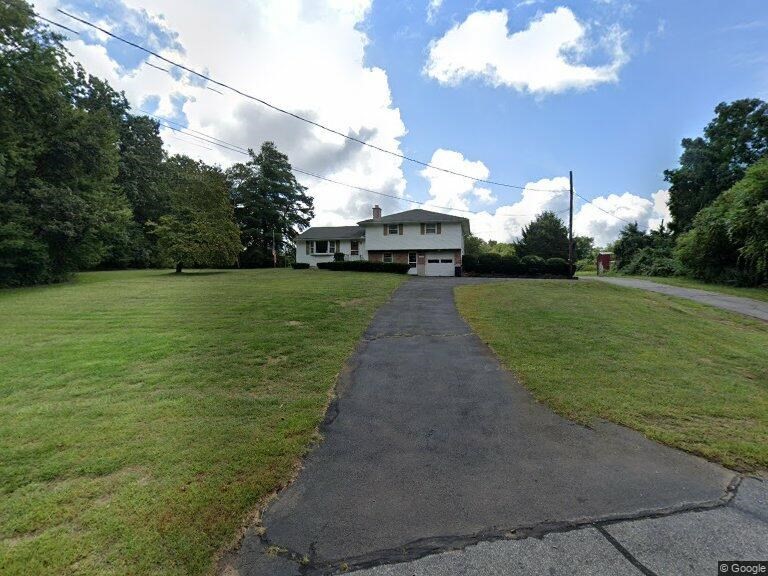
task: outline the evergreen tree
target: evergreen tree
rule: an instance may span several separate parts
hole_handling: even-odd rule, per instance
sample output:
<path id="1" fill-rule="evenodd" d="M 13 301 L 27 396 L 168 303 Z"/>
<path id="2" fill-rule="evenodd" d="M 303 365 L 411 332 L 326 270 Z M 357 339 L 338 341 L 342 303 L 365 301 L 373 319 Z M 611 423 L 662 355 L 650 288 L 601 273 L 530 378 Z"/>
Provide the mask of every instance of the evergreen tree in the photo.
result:
<path id="1" fill-rule="evenodd" d="M 537 216 L 535 220 L 523 228 L 521 238 L 516 244 L 516 251 L 521 258 L 527 256 L 538 256 L 545 259 L 552 258 L 568 259 L 568 231 L 563 222 L 551 211 L 545 211 Z"/>
<path id="2" fill-rule="evenodd" d="M 250 161 L 233 165 L 227 172 L 229 183 L 242 243 L 245 249 L 240 261 L 242 266 L 255 267 L 271 266 L 273 262 L 272 249 L 279 253 L 289 251 L 297 230 L 307 227 L 314 214 L 312 198 L 306 194 L 306 187 L 299 184 L 292 172 L 291 166 L 286 155 L 280 152 L 272 142 L 264 142 L 257 156 L 252 150 Z"/>

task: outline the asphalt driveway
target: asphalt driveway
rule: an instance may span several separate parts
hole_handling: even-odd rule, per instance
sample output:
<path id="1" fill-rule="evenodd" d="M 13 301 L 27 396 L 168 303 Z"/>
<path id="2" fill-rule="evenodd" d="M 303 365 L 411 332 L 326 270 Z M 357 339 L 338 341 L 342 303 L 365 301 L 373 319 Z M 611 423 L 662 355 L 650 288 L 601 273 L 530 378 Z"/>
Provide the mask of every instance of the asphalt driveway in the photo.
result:
<path id="1" fill-rule="evenodd" d="M 654 513 L 714 506 L 727 499 L 734 474 L 702 459 L 656 444 L 629 430 L 603 422 L 590 429 L 566 420 L 534 401 L 460 317 L 453 303 L 453 287 L 458 283 L 482 280 L 418 278 L 405 282 L 378 312 L 339 383 L 338 396 L 322 429 L 325 440 L 309 455 L 299 476 L 265 511 L 261 530 L 249 529 L 239 549 L 224 560 L 227 569 L 240 574 L 291 574 L 371 566 L 417 558 L 435 552 L 508 536 L 534 534 L 610 519 L 642 517 Z"/>
<path id="2" fill-rule="evenodd" d="M 599 276 L 585 276 L 582 280 L 593 281 L 600 281 L 620 286 L 641 289 L 687 299 L 740 314 L 757 318 L 764 321 L 768 321 L 768 303 L 754 299 L 728 295 L 710 291 L 668 285 L 641 279 Z"/>

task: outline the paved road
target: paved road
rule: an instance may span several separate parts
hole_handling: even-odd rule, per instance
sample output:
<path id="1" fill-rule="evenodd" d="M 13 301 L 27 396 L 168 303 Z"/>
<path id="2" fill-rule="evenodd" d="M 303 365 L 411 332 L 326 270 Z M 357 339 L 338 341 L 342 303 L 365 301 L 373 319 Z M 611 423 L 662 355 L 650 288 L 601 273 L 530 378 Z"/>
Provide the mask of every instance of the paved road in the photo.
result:
<path id="1" fill-rule="evenodd" d="M 304 573 L 345 568 L 362 568 L 411 560 L 438 552 L 515 535 L 524 537 L 593 523 L 723 504 L 731 495 L 727 489 L 735 474 L 698 458 L 658 445 L 627 429 L 603 423 L 591 429 L 566 421 L 532 399 L 458 315 L 452 296 L 453 286 L 468 279 L 416 279 L 406 282 L 378 312 L 339 384 L 339 396 L 322 430 L 326 440 L 310 454 L 297 480 L 278 497 L 262 516 L 266 535 L 250 529 L 238 550 L 224 560 L 225 574 L 299 574 L 295 560 L 305 559 Z M 587 544 L 615 556 L 617 548 L 600 531 L 590 528 L 578 533 Z M 527 552 L 537 555 L 534 543 Z"/>
<path id="2" fill-rule="evenodd" d="M 637 288 L 692 300 L 719 308 L 768 321 L 768 303 L 753 299 L 734 296 L 703 290 L 679 287 L 656 283 L 651 281 L 629 278 L 586 276 L 583 280 L 595 280 L 626 287 Z"/>

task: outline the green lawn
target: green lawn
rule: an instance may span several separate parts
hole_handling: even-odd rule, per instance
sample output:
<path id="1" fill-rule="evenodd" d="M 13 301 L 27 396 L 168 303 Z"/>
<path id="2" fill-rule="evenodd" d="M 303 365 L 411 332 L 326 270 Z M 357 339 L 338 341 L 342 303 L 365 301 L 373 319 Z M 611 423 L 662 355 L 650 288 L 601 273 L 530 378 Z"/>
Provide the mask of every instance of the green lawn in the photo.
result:
<path id="1" fill-rule="evenodd" d="M 697 289 L 716 292 L 731 295 L 755 299 L 768 302 L 768 288 L 736 287 L 718 284 L 707 283 L 685 277 L 660 277 L 638 276 L 626 276 L 628 277 L 681 287 Z"/>
<path id="2" fill-rule="evenodd" d="M 681 299 L 594 282 L 538 281 L 515 281 L 457 288 L 457 302 L 464 317 L 537 398 L 567 417 L 587 423 L 598 416 L 633 428 L 658 441 L 687 450 L 734 468 L 745 470 L 768 469 L 768 324 Z"/>
<path id="3" fill-rule="evenodd" d="M 296 463 L 313 439 L 337 375 L 376 309 L 404 279 L 395 275 L 311 271 L 267 270 L 188 273 L 178 276 L 162 271 L 86 273 L 69 285 L 0 291 L 0 569 L 1 575 L 66 574 L 199 574 L 211 571 L 217 552 L 233 541 L 240 526 L 263 498 L 290 478 Z"/>

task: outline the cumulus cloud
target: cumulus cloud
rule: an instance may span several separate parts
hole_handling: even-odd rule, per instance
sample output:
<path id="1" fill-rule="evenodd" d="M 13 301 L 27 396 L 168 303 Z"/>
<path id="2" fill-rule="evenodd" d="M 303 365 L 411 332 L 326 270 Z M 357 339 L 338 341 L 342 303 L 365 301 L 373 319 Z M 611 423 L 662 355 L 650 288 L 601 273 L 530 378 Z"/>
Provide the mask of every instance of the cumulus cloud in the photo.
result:
<path id="1" fill-rule="evenodd" d="M 398 151 L 405 128 L 398 109 L 393 105 L 386 71 L 364 64 L 364 53 L 369 40 L 362 25 L 370 7 L 370 0 L 260 0 L 231 0 L 224 11 L 217 0 L 200 0 L 192 5 L 172 0 L 114 0 L 100 4 L 99 16 L 87 15 L 115 33 L 126 35 L 166 56 L 258 97 L 386 149 Z M 206 83 L 150 56 L 149 61 L 173 72 L 171 76 L 146 64 L 147 55 L 98 34 L 87 33 L 66 42 L 66 46 L 90 73 L 105 78 L 118 90 L 124 90 L 133 107 L 186 123 L 191 128 L 244 147 L 258 148 L 265 139 L 275 141 L 297 167 L 337 180 L 401 197 L 405 194 L 405 181 L 401 168 L 401 159 L 368 149 L 289 117 L 214 85 L 223 95 L 208 89 Z M 403 206 L 398 201 L 356 191 L 307 177 L 300 177 L 315 200 L 317 225 L 351 223 L 370 215 L 370 206 L 375 202 L 392 211 Z M 214 146 L 203 145 L 186 136 L 172 137 L 169 130 L 162 131 L 169 152 L 182 153 L 226 166 L 245 157 Z M 59 0 L 37 0 L 36 9 L 55 20 L 65 19 L 54 11 Z M 64 0 L 63 6 L 79 14 L 87 14 L 93 4 L 82 0 Z"/>
<path id="2" fill-rule="evenodd" d="M 470 202 L 474 199 L 486 204 L 496 202 L 491 190 L 477 185 L 474 180 L 457 176 L 434 168 L 429 167 L 421 170 L 420 175 L 429 181 L 429 198 L 426 203 L 425 208 L 435 207 L 437 209 L 451 208 L 457 210 L 469 210 Z M 467 160 L 460 152 L 438 148 L 431 157 L 430 164 L 478 179 L 487 179 L 490 173 L 484 162 Z"/>
<path id="3" fill-rule="evenodd" d="M 467 214 L 473 234 L 483 239 L 509 242 L 519 238 L 523 228 L 542 212 L 553 211 L 566 223 L 568 218 L 569 200 L 569 179 L 565 176 L 545 178 L 527 183 L 521 193 L 519 201 L 498 206 L 494 209 L 482 208 L 482 204 L 496 204 L 498 200 L 490 189 L 469 179 L 459 178 L 432 168 L 426 168 L 419 173 L 429 182 L 429 199 L 425 207 L 440 211 L 444 207 L 460 210 L 469 210 L 475 213 Z M 604 246 L 616 239 L 621 229 L 629 222 L 637 221 L 642 228 L 658 227 L 661 220 L 669 221 L 668 201 L 669 195 L 668 190 L 659 190 L 651 194 L 651 199 L 627 192 L 596 197 L 586 203 L 575 196 L 574 221 L 574 234 L 594 237 L 596 245 Z M 490 170 L 483 162 L 469 160 L 461 153 L 453 150 L 439 149 L 433 153 L 431 164 L 481 179 L 489 180 Z"/>
<path id="4" fill-rule="evenodd" d="M 552 12 L 541 15 L 530 22 L 527 28 L 510 34 L 508 30 L 508 10 L 482 11 L 474 12 L 430 45 L 428 59 L 424 69 L 425 73 L 442 84 L 455 85 L 469 78 L 480 78 L 494 86 L 507 86 L 518 90 L 537 94 L 556 93 L 571 89 L 586 89 L 602 83 L 616 82 L 621 68 L 629 60 L 624 48 L 624 31 L 617 25 L 610 27 L 596 40 L 589 40 L 589 26 L 579 21 L 570 9 L 560 6 Z M 599 65 L 589 65 L 584 62 L 586 57 L 598 51 L 608 54 L 609 62 Z"/>

